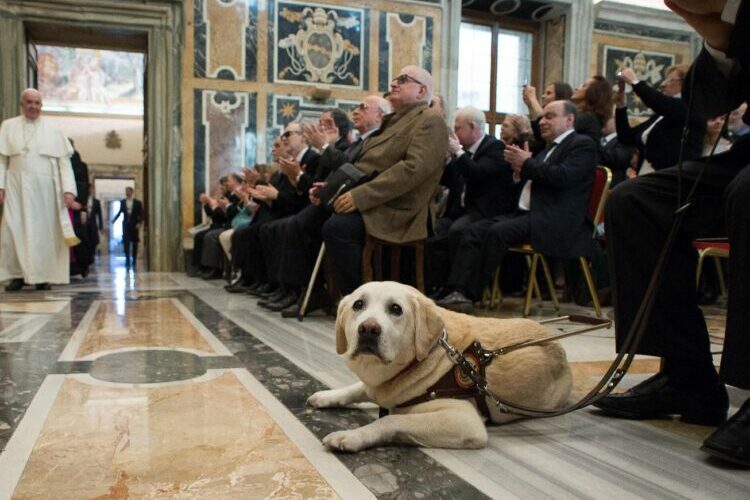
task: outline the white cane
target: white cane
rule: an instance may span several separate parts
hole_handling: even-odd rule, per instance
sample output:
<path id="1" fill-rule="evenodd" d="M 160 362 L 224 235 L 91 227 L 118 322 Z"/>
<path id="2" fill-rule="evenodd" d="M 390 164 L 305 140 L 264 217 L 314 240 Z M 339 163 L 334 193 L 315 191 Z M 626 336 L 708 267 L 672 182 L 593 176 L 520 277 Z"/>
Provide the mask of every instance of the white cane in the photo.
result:
<path id="1" fill-rule="evenodd" d="M 303 320 L 309 301 L 325 252 L 325 243 L 322 243 L 320 248 L 314 268 L 306 290 L 305 295 L 298 314 L 298 321 L 303 321 Z"/>

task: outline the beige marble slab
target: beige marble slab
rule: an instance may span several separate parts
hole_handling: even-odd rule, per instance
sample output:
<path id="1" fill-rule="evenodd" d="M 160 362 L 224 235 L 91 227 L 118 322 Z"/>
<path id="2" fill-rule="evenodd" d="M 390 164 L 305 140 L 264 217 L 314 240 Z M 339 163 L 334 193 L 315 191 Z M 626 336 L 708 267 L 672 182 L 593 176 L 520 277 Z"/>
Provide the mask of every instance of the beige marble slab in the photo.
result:
<path id="1" fill-rule="evenodd" d="M 6 312 L 27 313 L 38 313 L 55 314 L 60 312 L 69 304 L 69 300 L 55 300 L 53 301 L 40 301 L 20 302 L 16 301 L 0 302 L 0 313 Z"/>
<path id="2" fill-rule="evenodd" d="M 224 373 L 211 380 L 152 388 L 90 384 L 81 375 L 68 375 L 65 379 L 13 494 L 14 499 L 147 498 L 298 498 L 311 499 L 338 498 L 333 490 L 298 448 L 278 426 L 260 403 L 249 393 L 233 373 Z"/>
<path id="3" fill-rule="evenodd" d="M 75 359 L 81 359 L 96 353 L 124 349 L 165 347 L 212 353 L 216 353 L 215 349 L 208 343 L 195 326 L 169 297 L 151 300 L 131 301 L 102 301 L 77 351 Z"/>

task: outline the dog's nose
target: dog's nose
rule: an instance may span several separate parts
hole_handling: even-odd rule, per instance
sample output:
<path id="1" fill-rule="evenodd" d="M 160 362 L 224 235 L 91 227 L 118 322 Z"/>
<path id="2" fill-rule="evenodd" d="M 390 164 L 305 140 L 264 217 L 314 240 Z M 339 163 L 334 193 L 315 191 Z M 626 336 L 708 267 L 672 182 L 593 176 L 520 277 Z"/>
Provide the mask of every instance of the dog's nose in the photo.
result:
<path id="1" fill-rule="evenodd" d="M 359 335 L 369 335 L 377 337 L 381 334 L 381 328 L 377 321 L 373 319 L 368 319 L 359 324 L 358 331 Z"/>

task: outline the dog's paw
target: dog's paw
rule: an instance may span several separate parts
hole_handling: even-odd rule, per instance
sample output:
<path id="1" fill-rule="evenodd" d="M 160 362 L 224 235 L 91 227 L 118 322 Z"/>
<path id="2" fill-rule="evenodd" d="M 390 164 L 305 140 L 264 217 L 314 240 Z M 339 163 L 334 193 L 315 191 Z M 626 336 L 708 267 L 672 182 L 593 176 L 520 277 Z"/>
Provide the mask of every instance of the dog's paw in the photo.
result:
<path id="1" fill-rule="evenodd" d="M 310 396 L 307 400 L 306 404 L 311 407 L 316 408 L 329 408 L 341 406 L 338 395 L 340 391 L 336 390 L 326 390 L 322 391 L 319 391 Z"/>
<path id="2" fill-rule="evenodd" d="M 354 430 L 340 431 L 329 434 L 323 440 L 323 445 L 330 451 L 357 452 L 366 448 L 369 446 L 360 430 Z"/>

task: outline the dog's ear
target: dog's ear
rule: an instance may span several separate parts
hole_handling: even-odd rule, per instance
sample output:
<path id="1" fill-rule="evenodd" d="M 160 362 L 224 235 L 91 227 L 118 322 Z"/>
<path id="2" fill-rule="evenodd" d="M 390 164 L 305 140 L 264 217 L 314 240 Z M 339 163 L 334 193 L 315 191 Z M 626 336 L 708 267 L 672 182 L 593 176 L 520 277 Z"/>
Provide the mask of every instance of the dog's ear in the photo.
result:
<path id="1" fill-rule="evenodd" d="M 414 335 L 416 359 L 420 361 L 426 358 L 432 348 L 435 344 L 442 333 L 444 327 L 444 323 L 434 302 L 415 290 L 412 297 L 414 311 L 415 329 Z"/>
<path id="2" fill-rule="evenodd" d="M 336 350 L 339 355 L 344 354 L 348 348 L 346 336 L 346 327 L 350 314 L 350 299 L 351 295 L 348 295 L 342 298 L 338 306 L 335 328 L 336 342 Z"/>

